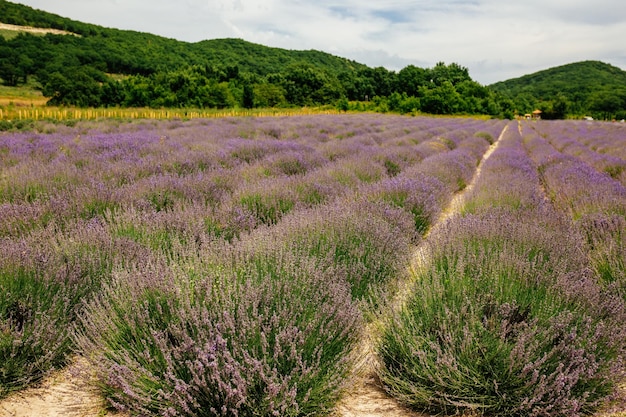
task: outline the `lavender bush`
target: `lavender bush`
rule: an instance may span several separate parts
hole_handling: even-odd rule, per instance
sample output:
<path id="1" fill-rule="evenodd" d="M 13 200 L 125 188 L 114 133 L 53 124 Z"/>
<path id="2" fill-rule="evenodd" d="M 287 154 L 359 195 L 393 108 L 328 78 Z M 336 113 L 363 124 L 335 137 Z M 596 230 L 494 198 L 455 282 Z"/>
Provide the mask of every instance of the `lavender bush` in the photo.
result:
<path id="1" fill-rule="evenodd" d="M 243 245 L 266 248 L 268 252 L 275 248 L 281 248 L 292 253 L 299 258 L 311 257 L 325 267 L 341 271 L 353 298 L 376 304 L 382 300 L 377 298 L 392 281 L 401 277 L 408 262 L 412 246 L 411 238 L 413 226 L 411 216 L 407 213 L 392 207 L 375 203 L 343 201 L 335 204 L 296 212 L 292 215 L 286 217 L 278 224 L 271 229 L 259 230 L 242 241 Z"/>
<path id="2" fill-rule="evenodd" d="M 47 318 L 52 317 L 60 319 L 73 312 L 73 303 L 66 298 L 73 295 L 65 283 L 46 280 L 34 271 L 25 269 L 18 266 L 12 267 L 3 266 L 0 270 L 0 289 L 3 293 L 0 304 L 0 398 L 15 390 L 41 379 L 47 372 L 64 364 L 71 345 L 65 320 L 56 324 Z"/>
<path id="3" fill-rule="evenodd" d="M 521 138 L 517 129 L 511 124 L 500 140 L 498 147 L 483 165 L 481 170 L 482 174 L 477 180 L 474 187 L 466 196 L 463 211 L 467 213 L 475 213 L 482 210 L 488 211 L 495 207 L 516 211 L 523 210 L 538 210 L 545 202 L 545 196 L 540 187 L 540 181 L 536 168 L 521 144 Z"/>
<path id="4" fill-rule="evenodd" d="M 626 220 L 623 216 L 613 215 L 596 214 L 582 218 L 578 225 L 582 232 L 585 234 L 588 251 L 591 262 L 601 280 L 608 285 L 618 288 L 619 293 L 626 299 Z"/>
<path id="5" fill-rule="evenodd" d="M 584 281 L 593 290 L 593 282 L 577 269 L 578 261 L 572 264 L 571 249 L 564 250 L 555 241 L 555 234 L 544 231 L 545 224 L 529 231 L 529 223 L 504 213 L 500 218 L 467 216 L 456 221 L 432 241 L 433 264 L 418 276 L 417 285 L 405 307 L 391 319 L 382 336 L 379 352 L 382 363 L 381 378 L 390 393 L 415 409 L 447 414 L 470 411 L 483 415 L 526 415 L 571 416 L 590 414 L 614 391 L 623 334 L 601 319 L 588 300 L 580 299 L 581 294 L 564 294 L 562 288 Z"/>
<path id="6" fill-rule="evenodd" d="M 378 182 L 367 190 L 370 201 L 381 201 L 396 207 L 403 209 L 412 215 L 415 231 L 420 235 L 424 234 L 435 221 L 442 210 L 441 201 L 450 195 L 449 191 L 442 182 L 435 178 L 424 175 L 420 173 L 416 173 L 410 176 L 403 175 L 383 181 Z M 407 230 L 402 232 L 406 234 Z"/>
<path id="7" fill-rule="evenodd" d="M 0 239 L 0 250 L 3 254 L 0 264 L 0 361 L 0 397 L 39 380 L 49 372 L 64 365 L 74 348 L 71 337 L 71 326 L 79 313 L 83 302 L 98 292 L 102 282 L 106 281 L 114 264 L 124 258 L 140 257 L 142 252 L 135 247 L 113 243 L 102 226 L 93 222 L 76 225 L 62 234 L 50 227 L 19 239 Z"/>
<path id="8" fill-rule="evenodd" d="M 542 124 L 535 127 L 559 152 L 575 157 L 592 166 L 597 170 L 608 174 L 626 186 L 626 154 L 623 150 L 623 139 L 626 132 L 623 127 L 604 124 L 592 124 L 584 122 L 574 122 L 565 124 L 556 122 Z"/>
<path id="9" fill-rule="evenodd" d="M 84 330 L 77 341 L 97 371 L 103 391 L 114 407 L 136 414 L 161 416 L 230 415 L 257 415 L 261 416 L 322 414 L 331 410 L 343 389 L 353 358 L 351 352 L 362 324 L 358 310 L 352 303 L 349 290 L 339 270 L 322 270 L 305 258 L 297 258 L 284 252 L 241 252 L 233 248 L 218 267 L 203 267 L 205 274 L 195 279 L 162 267 L 120 272 L 113 284 L 105 289 L 103 297 L 90 305 L 82 321 Z"/>
<path id="10" fill-rule="evenodd" d="M 536 135 L 530 135 L 525 138 L 526 148 L 536 164 L 544 186 L 555 205 L 561 209 L 569 212 L 575 221 L 585 215 L 600 212 L 626 216 L 626 187 L 605 173 L 596 170 L 588 164 L 575 157 L 561 154 L 549 144 L 547 140 Z"/>
<path id="11" fill-rule="evenodd" d="M 427 158 L 418 165 L 410 170 L 424 174 L 435 178 L 445 184 L 450 193 L 462 190 L 470 183 L 476 170 L 477 165 L 480 159 L 475 153 L 461 148 L 456 149 Z M 481 140 L 483 143 L 483 154 L 487 147 L 487 141 Z"/>
<path id="12" fill-rule="evenodd" d="M 277 118 L 230 118 L 211 120 L 78 123 L 75 127 L 56 126 L 39 132 L 0 134 L 0 250 L 8 254 L 1 262 L 3 294 L 11 292 L 0 307 L 0 333 L 5 356 L 3 390 L 13 390 L 38 379 L 50 368 L 61 366 L 75 348 L 97 368 L 101 388 L 115 407 L 140 415 L 310 415 L 330 412 L 351 371 L 353 346 L 364 326 L 361 314 L 370 314 L 372 306 L 383 308 L 395 282 L 406 275 L 412 250 L 455 193 L 469 183 L 483 154 L 505 122 L 473 119 L 360 115 Z M 575 299 L 591 284 L 574 286 L 566 273 L 554 285 Z M 560 270 L 562 264 L 544 261 L 545 252 L 527 245 L 529 260 Z M 68 328 L 77 334 L 68 339 Z"/>
<path id="13" fill-rule="evenodd" d="M 535 135 L 527 137 L 526 146 L 530 154 L 537 162 L 544 185 L 555 204 L 570 215 L 575 222 L 580 232 L 586 237 L 587 249 L 592 266 L 608 291 L 615 291 L 624 296 L 623 289 L 626 284 L 624 280 L 626 272 L 623 260 L 623 236 L 625 232 L 624 221 L 626 217 L 626 187 L 606 173 L 598 171 L 588 164 L 571 155 L 564 155 L 557 151 L 548 141 L 552 136 L 546 133 L 547 139 Z M 553 140 L 558 144 L 563 141 Z"/>

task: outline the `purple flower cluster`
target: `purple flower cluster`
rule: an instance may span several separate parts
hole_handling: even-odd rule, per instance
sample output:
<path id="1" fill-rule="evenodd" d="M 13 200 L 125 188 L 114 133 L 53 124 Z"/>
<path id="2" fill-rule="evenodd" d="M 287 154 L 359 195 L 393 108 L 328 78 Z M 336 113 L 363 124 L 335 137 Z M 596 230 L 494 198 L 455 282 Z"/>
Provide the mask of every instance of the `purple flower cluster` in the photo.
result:
<path id="1" fill-rule="evenodd" d="M 464 211 L 471 213 L 482 210 L 488 211 L 496 207 L 515 211 L 522 210 L 538 210 L 544 202 L 545 197 L 540 185 L 538 174 L 535 166 L 528 156 L 521 143 L 519 132 L 512 123 L 502 136 L 495 151 L 490 156 L 481 167 L 481 175 L 477 180 L 472 190 L 466 195 Z"/>
<path id="2" fill-rule="evenodd" d="M 541 136 L 537 134 L 528 135 L 526 145 L 530 154 L 537 162 L 543 183 L 554 204 L 571 215 L 579 231 L 585 238 L 586 248 L 593 270 L 604 286 L 604 294 L 608 301 L 616 297 L 626 300 L 626 273 L 624 236 L 626 236 L 626 186 L 620 180 L 620 175 L 613 175 L 605 169 L 607 160 L 614 166 L 622 166 L 614 163 L 620 144 L 624 143 L 624 127 L 608 125 L 591 129 L 588 124 L 579 124 L 573 126 L 556 124 L 541 125 L 536 127 Z M 595 154 L 594 149 L 613 150 L 615 155 Z M 576 152 L 568 151 L 575 148 Z M 589 133 L 589 137 L 583 135 Z"/>
<path id="3" fill-rule="evenodd" d="M 89 306 L 81 319 L 84 330 L 78 337 L 78 343 L 96 369 L 105 393 L 116 408 L 146 415 L 252 415 L 294 415 L 328 411 L 343 388 L 353 359 L 351 352 L 362 325 L 362 320 L 339 271 L 322 270 L 306 259 L 298 259 L 284 252 L 240 252 L 235 248 L 220 250 L 219 266 L 208 263 L 207 258 L 218 261 L 214 253 L 202 253 L 202 257 L 188 257 L 175 268 L 152 266 L 119 272 L 100 298 Z M 195 270 L 195 279 L 184 271 Z"/>
<path id="4" fill-rule="evenodd" d="M 626 186 L 611 177 L 608 173 L 599 171 L 579 157 L 561 153 L 551 145 L 549 140 L 543 137 L 551 138 L 550 133 L 546 132 L 540 136 L 534 132 L 526 139 L 526 147 L 538 167 L 542 180 L 547 192 L 557 207 L 570 212 L 575 220 L 587 214 L 594 213 L 617 214 L 626 217 Z"/>
<path id="5" fill-rule="evenodd" d="M 561 153 L 575 157 L 590 165 L 597 170 L 608 174 L 626 186 L 626 153 L 625 149 L 626 137 L 626 129 L 621 125 L 604 124 L 581 122 L 573 122 L 568 124 L 556 123 L 548 123 L 537 126 L 537 130 Z"/>
<path id="6" fill-rule="evenodd" d="M 79 314 L 83 302 L 97 293 L 116 264 L 142 260 L 147 262 L 151 253 L 130 242 L 112 240 L 101 222 L 92 221 L 66 226 L 63 231 L 53 225 L 24 234 L 21 238 L 0 238 L 0 250 L 3 255 L 0 261 L 0 359 L 0 398 L 12 391 L 39 380 L 50 370 L 64 366 L 73 348 L 72 337 L 72 326 Z"/>

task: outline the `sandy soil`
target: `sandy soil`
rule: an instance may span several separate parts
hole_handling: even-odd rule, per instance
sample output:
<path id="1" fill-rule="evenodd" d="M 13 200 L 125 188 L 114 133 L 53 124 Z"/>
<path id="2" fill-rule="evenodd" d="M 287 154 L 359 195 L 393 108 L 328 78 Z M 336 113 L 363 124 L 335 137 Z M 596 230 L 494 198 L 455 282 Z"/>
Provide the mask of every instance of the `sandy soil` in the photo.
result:
<path id="1" fill-rule="evenodd" d="M 91 376 L 87 370 L 84 361 L 78 359 L 65 369 L 55 372 L 48 377 L 38 386 L 11 395 L 0 402 L 0 417 L 97 417 L 106 415 L 112 417 L 126 417 L 121 414 L 107 412 L 105 408 L 105 402 L 94 389 L 90 382 Z"/>

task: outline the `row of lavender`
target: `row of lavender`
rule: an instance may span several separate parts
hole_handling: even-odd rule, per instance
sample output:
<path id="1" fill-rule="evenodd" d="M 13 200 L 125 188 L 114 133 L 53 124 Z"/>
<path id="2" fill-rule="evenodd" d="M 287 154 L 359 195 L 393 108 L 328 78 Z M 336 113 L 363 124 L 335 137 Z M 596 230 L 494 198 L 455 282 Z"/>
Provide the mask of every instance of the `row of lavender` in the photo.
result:
<path id="1" fill-rule="evenodd" d="M 625 159 L 593 153 L 583 149 L 578 153 L 579 157 L 557 151 L 564 141 L 558 125 L 542 124 L 536 133 L 526 128 L 524 142 L 526 148 L 538 167 L 544 188 L 557 208 L 565 212 L 575 221 L 576 228 L 584 238 L 591 266 L 604 285 L 619 293 L 626 292 L 626 188 L 621 175 L 616 178 L 614 169 L 608 170 L 599 161 L 610 160 L 613 167 L 625 166 Z M 603 149 L 613 149 L 615 155 L 623 155 L 626 143 L 626 129 L 620 125 L 609 125 L 611 129 L 607 128 L 604 136 L 592 135 Z M 585 141 L 589 147 L 596 147 L 596 141 Z M 585 133 L 582 129 L 578 134 Z"/>
<path id="2" fill-rule="evenodd" d="M 560 154 L 526 124 L 523 129 L 512 121 L 492 156 L 485 163 L 478 181 L 467 197 L 463 212 L 432 232 L 428 240 L 432 261 L 418 273 L 414 290 L 405 307 L 390 319 L 379 346 L 382 365 L 380 375 L 390 393 L 414 408 L 444 414 L 470 411 L 482 415 L 513 415 L 575 416 L 590 414 L 614 394 L 623 377 L 625 300 L 623 273 L 624 245 L 618 236 L 624 236 L 624 187 L 608 175 L 599 173 L 578 159 Z M 598 264 L 599 258 L 612 265 L 602 271 Z M 591 217 L 587 220 L 577 220 L 579 212 Z M 611 279 L 602 279 L 606 269 L 610 269 Z M 597 193 L 597 198 L 580 197 Z"/>
<path id="3" fill-rule="evenodd" d="M 385 303 L 386 290 L 405 272 L 411 250 L 454 193 L 468 184 L 483 153 L 502 127 L 502 122 L 361 115 L 337 117 L 299 117 L 279 119 L 227 119 L 210 121 L 84 125 L 58 132 L 7 134 L 0 137 L 1 170 L 0 175 L 0 293 L 0 396 L 39 380 L 48 370 L 62 366 L 73 352 L 82 353 L 97 373 L 103 392 L 114 407 L 145 415 L 196 415 L 206 409 L 216 415 L 306 415 L 330 411 L 350 373 L 354 346 L 364 327 L 364 314 Z"/>
<path id="4" fill-rule="evenodd" d="M 330 201 L 348 190 L 355 190 L 361 183 L 374 182 L 393 175 L 431 155 L 456 147 L 460 139 L 451 134 L 443 138 L 437 134 L 456 129 L 461 136 L 481 128 L 481 122 L 454 121 L 458 126 L 444 127 L 434 119 L 423 119 L 417 125 L 370 122 L 365 118 L 327 119 L 323 125 L 305 118 L 267 120 L 260 126 L 246 119 L 206 121 L 181 125 L 175 122 L 157 127 L 152 124 L 111 126 L 104 133 L 92 132 L 86 136 L 78 130 L 46 135 L 26 134 L 4 135 L 0 144 L 2 159 L 0 235 L 15 236 L 53 221 L 61 223 L 74 219 L 86 219 L 131 206 L 143 211 L 197 207 L 205 213 L 210 208 L 216 232 L 233 235 L 262 223 L 271 224 L 283 213 L 292 209 Z"/>
<path id="5" fill-rule="evenodd" d="M 532 126 L 537 133 L 550 143 L 561 154 L 572 156 L 589 165 L 601 173 L 605 173 L 626 186 L 626 130 L 622 124 L 593 123 L 580 121 L 573 121 L 566 124 L 556 122 L 544 123 Z"/>

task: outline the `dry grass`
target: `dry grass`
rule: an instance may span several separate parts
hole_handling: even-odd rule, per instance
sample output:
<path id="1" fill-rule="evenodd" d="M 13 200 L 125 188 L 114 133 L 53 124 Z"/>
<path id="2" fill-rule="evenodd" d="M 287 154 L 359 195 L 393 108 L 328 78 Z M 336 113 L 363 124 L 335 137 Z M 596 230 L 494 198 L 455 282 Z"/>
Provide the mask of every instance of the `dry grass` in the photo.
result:
<path id="1" fill-rule="evenodd" d="M 0 23 L 0 30 L 19 33 L 20 32 L 25 32 L 27 33 L 44 35 L 49 33 L 59 35 L 69 35 L 80 36 L 78 34 L 62 30 L 47 28 L 39 28 L 35 27 L 14 25 L 10 24 Z"/>
<path id="2" fill-rule="evenodd" d="M 157 120 L 178 118 L 186 120 L 190 119 L 232 117 L 297 116 L 317 114 L 338 114 L 337 110 L 320 108 L 274 109 L 225 109 L 221 110 L 209 109 L 161 109 L 139 108 L 88 108 L 54 107 L 42 106 L 47 99 L 43 97 L 23 98 L 2 97 L 0 94 L 0 120 L 51 120 L 56 121 L 79 120 L 128 119 L 148 119 Z M 12 105 L 2 108 L 4 102 Z"/>

